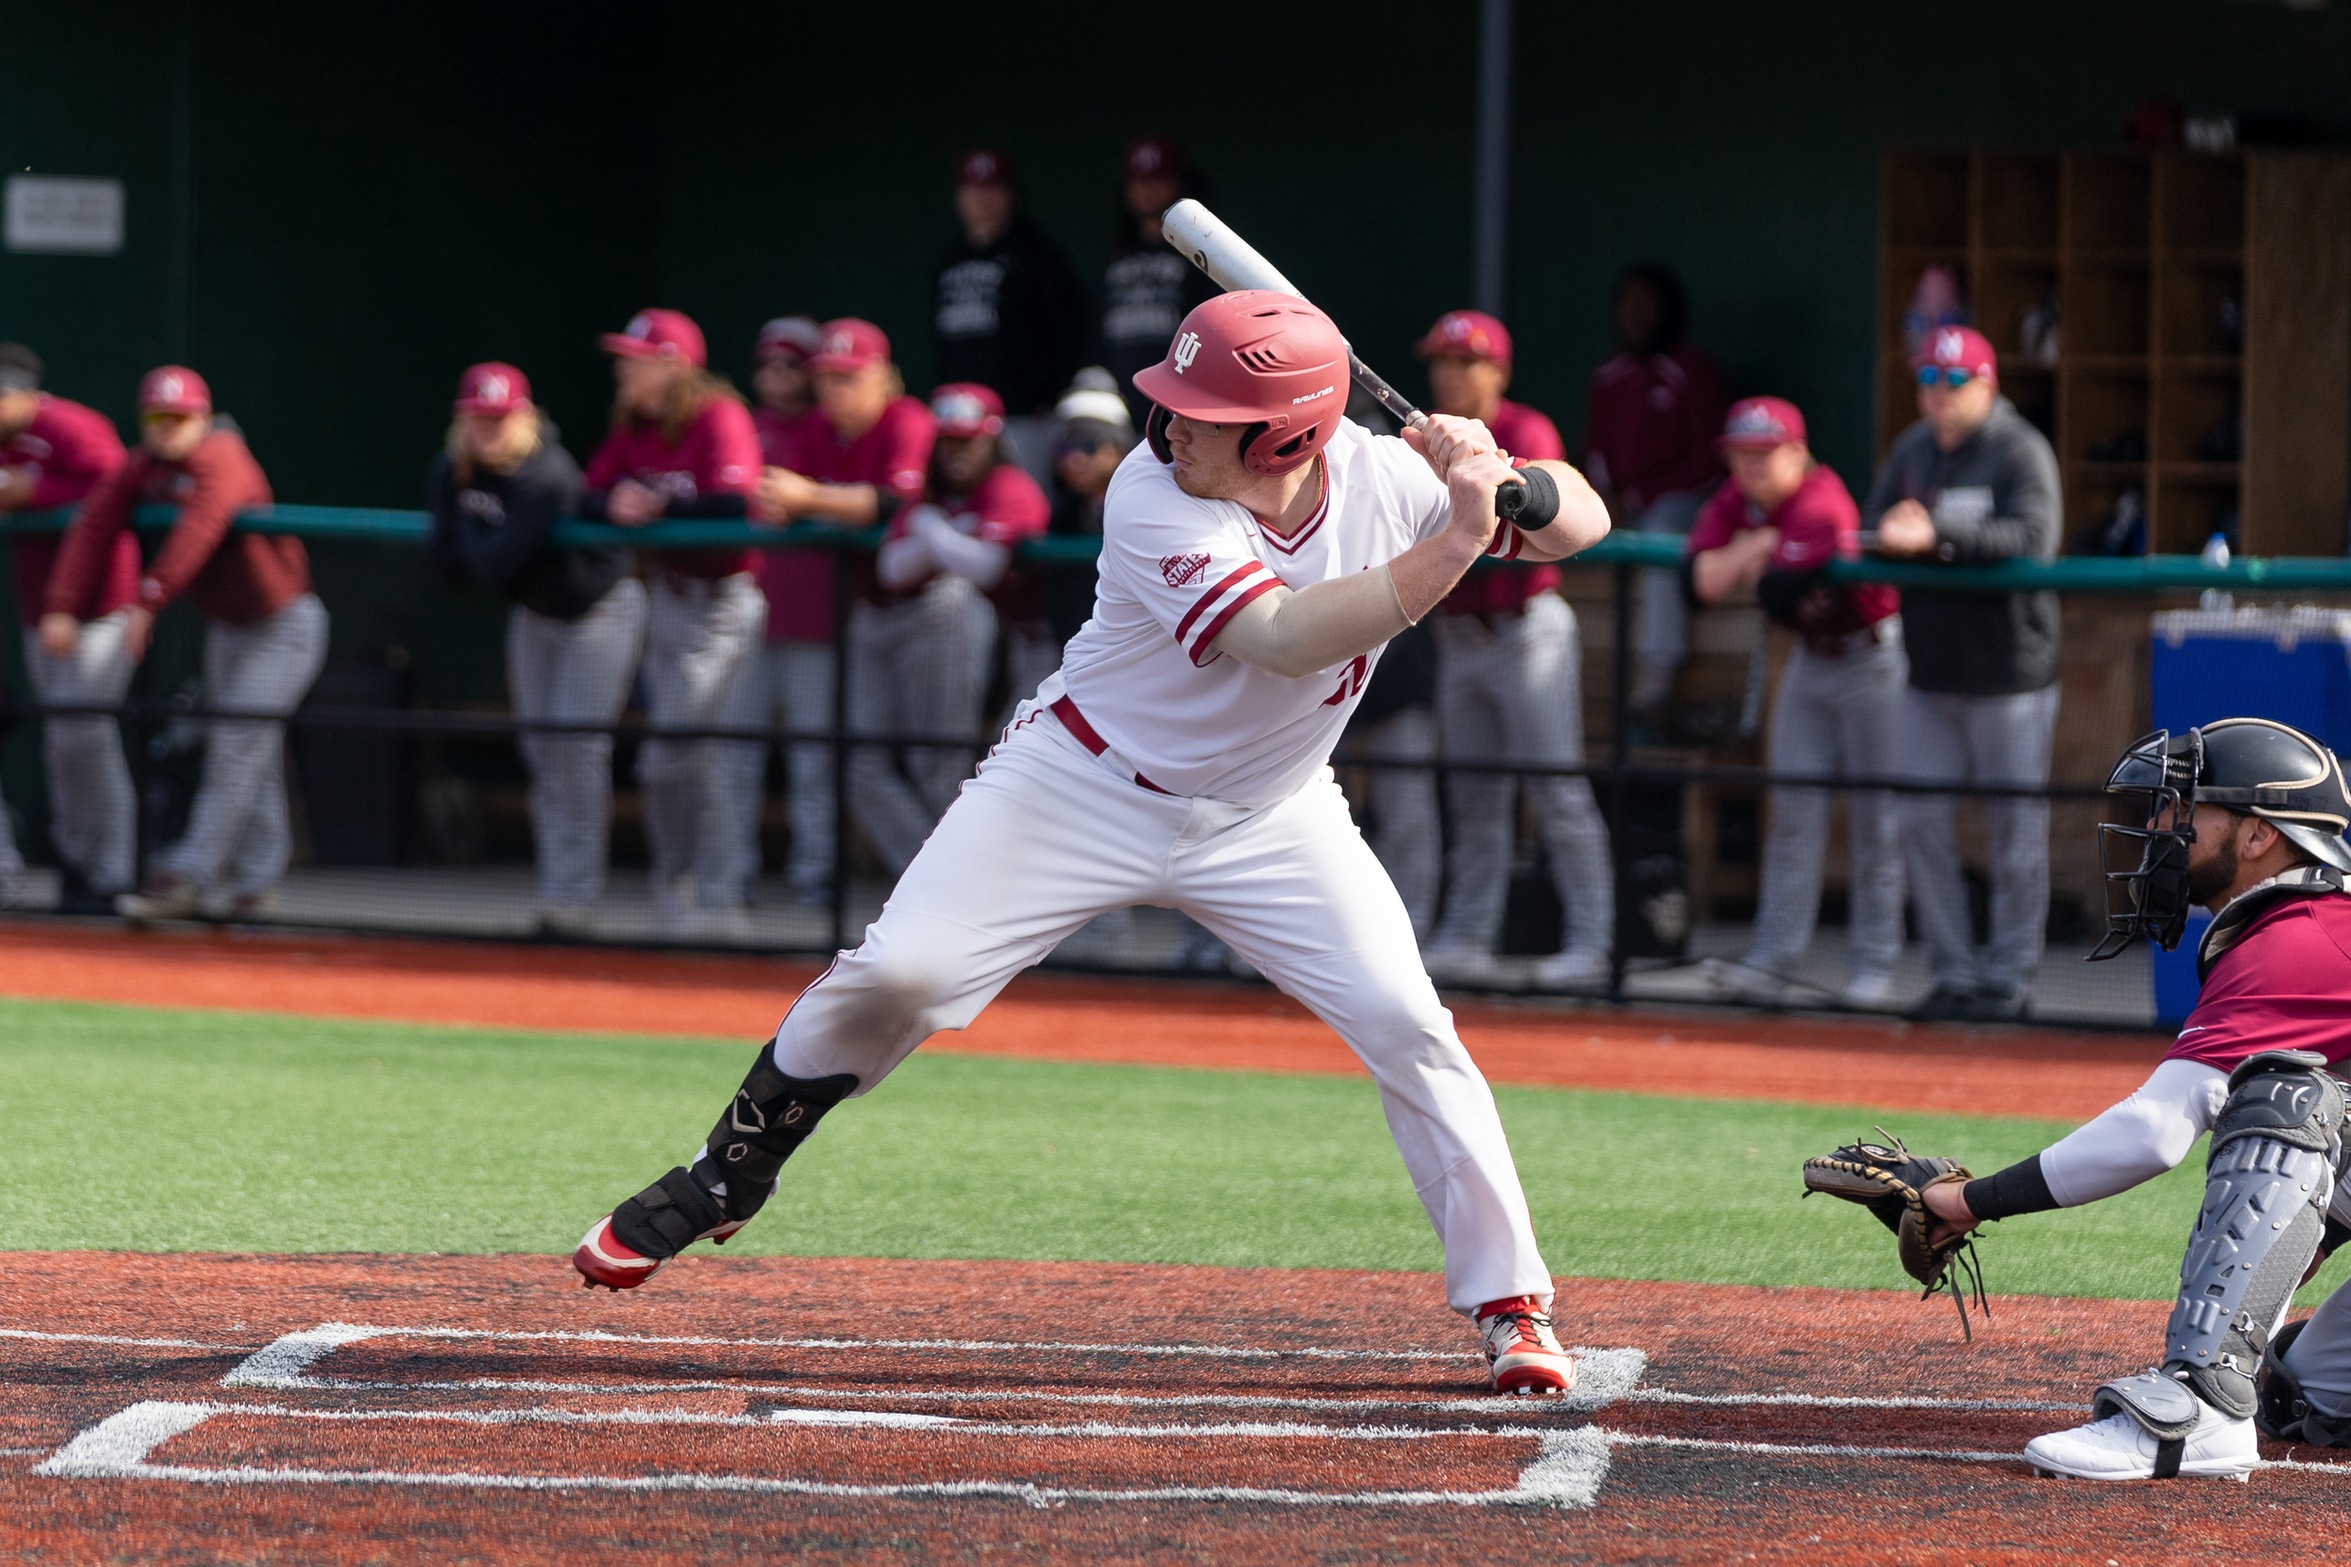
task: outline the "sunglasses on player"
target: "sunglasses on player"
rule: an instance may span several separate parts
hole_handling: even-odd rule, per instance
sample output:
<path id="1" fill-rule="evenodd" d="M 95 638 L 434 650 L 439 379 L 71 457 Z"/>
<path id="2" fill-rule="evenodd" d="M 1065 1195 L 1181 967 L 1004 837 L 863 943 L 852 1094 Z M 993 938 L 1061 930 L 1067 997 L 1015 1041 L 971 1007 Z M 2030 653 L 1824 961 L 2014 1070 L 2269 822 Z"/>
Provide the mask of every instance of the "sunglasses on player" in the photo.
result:
<path id="1" fill-rule="evenodd" d="M 1974 378 L 1974 373 L 1966 368 L 1954 366 L 1941 367 L 1929 365 L 1919 367 L 1916 373 L 1917 383 L 1922 389 L 1940 384 L 1953 390 L 1962 387 Z"/>

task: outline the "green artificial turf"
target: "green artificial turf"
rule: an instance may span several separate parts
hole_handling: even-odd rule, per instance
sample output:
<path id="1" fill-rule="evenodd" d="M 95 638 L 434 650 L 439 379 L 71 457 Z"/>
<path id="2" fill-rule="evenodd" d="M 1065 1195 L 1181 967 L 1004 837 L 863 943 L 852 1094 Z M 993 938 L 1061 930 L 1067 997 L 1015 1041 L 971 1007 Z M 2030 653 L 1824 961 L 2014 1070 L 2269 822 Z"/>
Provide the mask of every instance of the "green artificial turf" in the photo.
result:
<path id="1" fill-rule="evenodd" d="M 0 1249 L 565 1252 L 597 1214 L 688 1154 L 741 1077 L 748 1044 L 457 1028 L 0 999 Z M 789 1167 L 783 1193 L 727 1253 L 1123 1260 L 1316 1267 L 1434 1269 L 1440 1259 L 1366 1080 L 1019 1061 L 919 1053 L 876 1094 L 838 1110 Z M 1899 1286 L 1889 1236 L 1860 1210 L 1824 1199 L 1798 1202 L 1800 1159 L 1884 1122 L 1914 1143 L 1992 1170 L 2068 1129 L 2061 1123 L 1505 1087 L 1497 1092 L 1550 1264 L 1560 1274 L 1768 1284 Z M 2000 1224 L 1986 1246 L 1991 1286 L 2008 1291 L 2167 1298 L 2200 1188 L 2200 1151 L 2183 1170 L 2093 1208 Z"/>

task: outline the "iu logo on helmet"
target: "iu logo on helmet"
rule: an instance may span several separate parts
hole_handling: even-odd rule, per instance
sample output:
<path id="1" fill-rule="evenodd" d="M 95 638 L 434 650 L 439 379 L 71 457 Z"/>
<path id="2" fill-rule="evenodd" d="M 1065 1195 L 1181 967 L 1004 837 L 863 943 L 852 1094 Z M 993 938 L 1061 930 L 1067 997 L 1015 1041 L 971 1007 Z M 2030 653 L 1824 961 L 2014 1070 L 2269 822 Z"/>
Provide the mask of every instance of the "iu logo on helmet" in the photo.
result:
<path id="1" fill-rule="evenodd" d="M 1195 333 L 1186 331 L 1174 343 L 1171 357 L 1176 374 L 1183 374 L 1196 359 L 1201 346 L 1201 338 Z"/>

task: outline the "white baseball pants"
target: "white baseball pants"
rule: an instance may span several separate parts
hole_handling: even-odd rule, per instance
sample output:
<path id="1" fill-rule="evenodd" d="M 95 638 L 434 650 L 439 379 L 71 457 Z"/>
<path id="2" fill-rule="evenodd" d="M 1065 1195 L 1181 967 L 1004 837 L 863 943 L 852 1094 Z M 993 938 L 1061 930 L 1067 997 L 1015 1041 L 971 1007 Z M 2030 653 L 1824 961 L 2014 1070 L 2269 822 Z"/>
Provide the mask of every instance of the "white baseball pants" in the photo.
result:
<path id="1" fill-rule="evenodd" d="M 1109 756 L 1090 756 L 1046 710 L 1030 702 L 931 834 L 862 941 L 801 996 L 779 1026 L 772 1049 L 778 1070 L 801 1078 L 853 1072 L 865 1094 L 934 1032 L 964 1028 L 1010 980 L 1099 913 L 1142 903 L 1185 911 L 1338 1032 L 1372 1073 L 1397 1147 L 1444 1248 L 1447 1299 L 1458 1311 L 1519 1294 L 1549 1299 L 1551 1286 L 1493 1098 L 1420 963 L 1407 914 L 1328 771 L 1286 799 L 1260 810 L 1147 790 Z"/>
<path id="2" fill-rule="evenodd" d="M 1575 612 L 1558 594 L 1546 593 L 1529 600 L 1521 614 L 1488 625 L 1473 615 L 1438 616 L 1436 698 L 1443 755 L 1448 759 L 1572 766 L 1584 759 L 1579 650 Z M 1614 880 L 1607 832 L 1588 778 L 1559 776 L 1519 778 L 1497 773 L 1462 773 L 1445 780 L 1452 830 L 1444 906 L 1433 945 L 1492 951 L 1505 910 L 1516 825 L 1515 796 L 1523 787 L 1533 806 L 1565 917 L 1567 950 L 1607 953 L 1614 931 Z"/>
<path id="3" fill-rule="evenodd" d="M 643 647 L 648 599 L 643 583 L 624 576 L 576 622 L 541 616 L 517 604 L 509 612 L 506 643 L 509 686 L 516 717 L 527 722 L 612 725 L 624 709 Z M 535 845 L 539 902 L 549 908 L 583 909 L 596 903 L 605 886 L 608 859 L 613 738 L 609 734 L 523 732 L 517 740 L 530 774 L 529 805 Z"/>
<path id="4" fill-rule="evenodd" d="M 136 877 L 136 799 L 116 720 L 108 716 L 45 716 L 43 730 L 52 837 L 61 855 L 99 894 L 130 891 Z M 74 652 L 60 659 L 45 653 L 32 630 L 23 635 L 27 670 L 36 697 L 46 704 L 121 706 L 136 666 L 126 639 L 127 609 L 82 624 Z"/>
<path id="5" fill-rule="evenodd" d="M 745 893 L 740 845 L 757 799 L 745 797 L 741 752 L 762 742 L 663 738 L 661 730 L 752 727 L 756 661 L 764 637 L 767 603 L 756 579 L 746 572 L 711 581 L 662 573 L 651 585 L 644 666 L 649 696 L 648 737 L 639 749 L 636 769 L 655 885 L 660 889 L 691 873 L 701 908 L 741 907 Z"/>
<path id="6" fill-rule="evenodd" d="M 264 893 L 282 878 L 290 860 L 291 838 L 285 789 L 283 716 L 293 713 L 322 668 L 328 645 L 328 614 L 315 594 L 304 593 L 259 623 L 240 627 L 214 621 L 207 625 L 204 660 L 206 706 L 267 717 L 209 720 L 201 779 L 185 835 L 159 858 L 159 868 L 209 891 L 225 881 L 232 896 Z"/>
<path id="7" fill-rule="evenodd" d="M 1798 645 L 1789 655 L 1771 710 L 1768 762 L 1773 773 L 1889 777 L 1897 771 L 1895 736 L 1908 674 L 1898 619 L 1880 642 L 1859 645 L 1841 657 L 1828 657 Z M 1832 790 L 1775 786 L 1769 792 L 1769 824 L 1764 847 L 1759 905 L 1746 964 L 1783 977 L 1794 975 L 1815 931 L 1830 826 Z M 1891 973 L 1902 946 L 1903 848 L 1894 796 L 1886 790 L 1848 792 L 1851 861 L 1849 931 L 1852 976 Z"/>
<path id="8" fill-rule="evenodd" d="M 905 746 L 903 773 L 894 763 L 889 746 L 852 746 L 848 767 L 852 812 L 860 830 L 894 875 L 905 870 L 971 770 L 995 635 L 995 617 L 991 603 L 966 579 L 942 573 L 909 600 L 883 605 L 861 602 L 852 609 L 847 641 L 847 721 L 852 736 L 904 734 L 975 738 Z"/>

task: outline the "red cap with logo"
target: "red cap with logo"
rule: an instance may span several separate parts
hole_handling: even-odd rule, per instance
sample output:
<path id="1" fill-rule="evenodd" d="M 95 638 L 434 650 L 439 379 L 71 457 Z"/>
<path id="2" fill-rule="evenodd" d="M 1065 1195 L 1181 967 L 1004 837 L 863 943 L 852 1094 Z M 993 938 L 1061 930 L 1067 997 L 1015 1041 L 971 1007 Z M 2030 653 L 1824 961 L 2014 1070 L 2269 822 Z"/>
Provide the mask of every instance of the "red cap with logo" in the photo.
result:
<path id="1" fill-rule="evenodd" d="M 1159 134 L 1137 138 L 1128 146 L 1125 162 L 1125 177 L 1129 179 L 1166 178 L 1182 180 L 1188 168 L 1188 161 L 1180 145 L 1171 138 Z"/>
<path id="2" fill-rule="evenodd" d="M 937 434 L 951 438 L 999 435 L 1004 426 L 1004 411 L 1001 399 L 991 388 L 972 382 L 945 383 L 934 390 L 929 407 L 937 422 Z"/>
<path id="3" fill-rule="evenodd" d="M 1018 185 L 1014 163 L 1008 154 L 999 149 L 979 148 L 966 152 L 958 161 L 957 181 L 958 185 L 999 186 L 1009 189 Z"/>
<path id="4" fill-rule="evenodd" d="M 854 372 L 870 365 L 888 362 L 891 356 L 890 343 L 885 333 L 876 325 L 860 318 L 838 318 L 823 325 L 821 342 L 808 362 L 810 370 L 818 372 Z"/>
<path id="5" fill-rule="evenodd" d="M 1350 381 L 1347 345 L 1330 318 L 1313 305 L 1290 294 L 1249 290 L 1226 293 L 1199 304 L 1185 317 L 1164 361 L 1135 373 L 1132 384 L 1158 406 L 1145 430 L 1155 455 L 1167 462 L 1166 414 L 1208 423 L 1248 425 L 1240 457 L 1253 474 L 1278 475 L 1305 465 L 1331 440 L 1343 413 Z"/>
<path id="6" fill-rule="evenodd" d="M 1785 444 L 1802 443 L 1808 439 L 1803 415 L 1792 403 L 1778 397 L 1758 396 L 1741 400 L 1730 408 L 1718 446 L 1727 450 L 1769 450 Z"/>
<path id="7" fill-rule="evenodd" d="M 213 407 L 207 382 L 196 372 L 183 366 L 167 365 L 150 371 L 143 379 L 139 387 L 137 405 L 141 413 L 209 414 Z"/>
<path id="8" fill-rule="evenodd" d="M 623 332 L 602 334 L 598 342 L 607 354 L 648 359 L 682 359 L 696 366 L 707 365 L 705 337 L 696 323 L 679 311 L 655 308 L 640 311 L 632 317 Z"/>
<path id="9" fill-rule="evenodd" d="M 806 360 L 819 351 L 823 336 L 823 327 L 810 316 L 796 315 L 770 320 L 762 326 L 755 343 L 755 357 L 762 362 L 780 356 L 798 362 Z"/>
<path id="10" fill-rule="evenodd" d="M 458 414 L 500 416 L 531 404 L 531 391 L 527 378 L 517 367 L 501 362 L 484 362 L 468 368 L 462 375 L 453 410 Z"/>
<path id="11" fill-rule="evenodd" d="M 1997 362 L 1994 347 L 1983 334 L 1969 327 L 1945 326 L 1930 330 L 1914 361 L 1914 367 L 1923 368 L 1930 366 L 1959 369 L 1978 376 L 1996 376 Z"/>
<path id="12" fill-rule="evenodd" d="M 1512 340 L 1506 327 L 1492 315 L 1474 310 L 1454 310 L 1441 317 L 1416 347 L 1420 358 L 1427 359 L 1442 355 L 1455 355 L 1483 360 L 1507 366 L 1513 359 Z"/>

